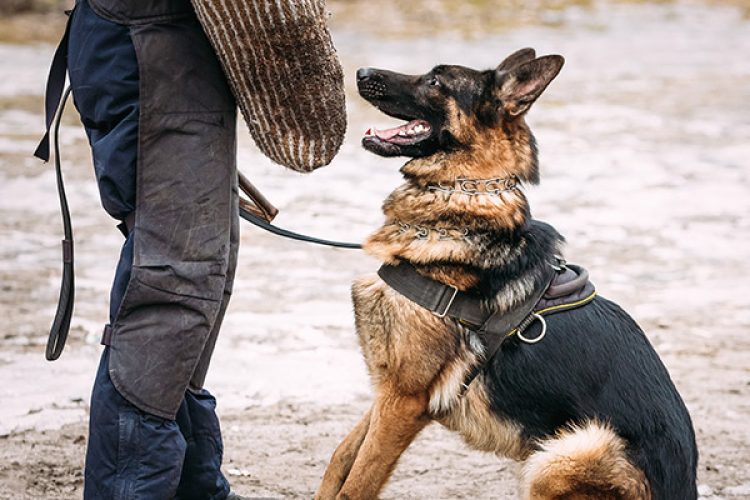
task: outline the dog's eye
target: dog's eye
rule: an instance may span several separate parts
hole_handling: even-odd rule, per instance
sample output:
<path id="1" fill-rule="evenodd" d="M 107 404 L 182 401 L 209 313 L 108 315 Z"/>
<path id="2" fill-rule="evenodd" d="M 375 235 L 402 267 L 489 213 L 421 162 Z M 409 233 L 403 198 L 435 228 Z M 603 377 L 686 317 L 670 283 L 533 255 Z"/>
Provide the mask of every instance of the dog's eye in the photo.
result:
<path id="1" fill-rule="evenodd" d="M 440 86 L 440 82 L 437 77 L 434 76 L 427 80 L 427 85 L 432 86 Z"/>

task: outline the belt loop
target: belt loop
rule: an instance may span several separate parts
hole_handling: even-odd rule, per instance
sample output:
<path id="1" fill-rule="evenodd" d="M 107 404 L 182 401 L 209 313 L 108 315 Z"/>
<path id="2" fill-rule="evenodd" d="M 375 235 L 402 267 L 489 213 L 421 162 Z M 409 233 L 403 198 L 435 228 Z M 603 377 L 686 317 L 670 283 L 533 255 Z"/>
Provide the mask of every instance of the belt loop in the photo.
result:
<path id="1" fill-rule="evenodd" d="M 100 344 L 106 346 L 111 346 L 112 334 L 112 328 L 110 324 L 106 324 L 104 328 Z"/>
<path id="2" fill-rule="evenodd" d="M 131 211 L 122 221 L 121 223 L 116 226 L 120 231 L 123 235 L 126 238 L 131 234 L 134 228 L 135 222 L 135 211 Z"/>

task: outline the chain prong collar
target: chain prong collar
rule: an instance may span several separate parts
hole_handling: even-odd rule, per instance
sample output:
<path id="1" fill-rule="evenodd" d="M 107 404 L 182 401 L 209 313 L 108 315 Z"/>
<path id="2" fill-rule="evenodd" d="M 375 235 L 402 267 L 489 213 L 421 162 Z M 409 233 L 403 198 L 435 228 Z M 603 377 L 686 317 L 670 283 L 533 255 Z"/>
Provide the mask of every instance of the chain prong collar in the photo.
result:
<path id="1" fill-rule="evenodd" d="M 428 190 L 442 192 L 448 194 L 461 194 L 471 196 L 481 196 L 485 195 L 496 196 L 500 196 L 501 193 L 515 190 L 519 188 L 519 179 L 515 176 L 505 178 L 477 179 L 457 178 L 453 186 L 448 186 L 440 184 L 431 184 L 427 186 Z"/>
<path id="2" fill-rule="evenodd" d="M 430 227 L 425 225 L 405 223 L 395 219 L 392 224 L 399 226 L 399 234 L 405 234 L 410 231 L 413 231 L 413 238 L 419 240 L 428 240 L 432 234 L 436 235 L 438 241 L 465 240 L 469 235 L 469 230 L 465 228 L 463 229 L 450 228 Z"/>

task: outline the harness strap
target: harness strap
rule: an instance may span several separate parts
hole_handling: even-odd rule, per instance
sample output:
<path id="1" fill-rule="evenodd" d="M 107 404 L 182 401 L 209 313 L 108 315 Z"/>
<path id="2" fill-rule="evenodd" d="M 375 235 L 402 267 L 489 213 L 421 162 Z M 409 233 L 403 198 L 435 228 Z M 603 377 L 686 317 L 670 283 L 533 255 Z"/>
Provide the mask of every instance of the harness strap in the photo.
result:
<path id="1" fill-rule="evenodd" d="M 527 321 L 529 322 L 524 328 L 534 320 L 534 310 L 552 283 L 557 273 L 552 267 L 545 269 L 547 273 L 544 280 L 544 285 L 537 288 L 526 300 L 509 311 L 497 312 L 493 313 L 482 326 L 479 332 L 485 345 L 484 361 L 488 362 L 493 358 L 505 340 L 514 333 L 521 331 L 520 326 Z"/>
<path id="2" fill-rule="evenodd" d="M 488 309 L 485 301 L 476 295 L 459 290 L 454 286 L 445 284 L 421 275 L 411 263 L 403 262 L 395 266 L 383 265 L 377 273 L 383 281 L 403 296 L 434 313 L 438 317 L 449 317 L 477 332 L 485 346 L 485 362 L 491 360 L 507 338 L 516 335 L 528 344 L 541 340 L 546 330 L 546 324 L 542 316 L 579 307 L 593 300 L 596 294 L 594 287 L 588 280 L 588 272 L 579 266 L 568 265 L 560 259 L 555 265 L 545 268 L 542 280 L 543 285 L 538 287 L 522 302 L 509 311 L 496 312 Z M 542 322 L 543 331 L 535 338 L 529 339 L 521 335 L 535 321 Z"/>
<path id="3" fill-rule="evenodd" d="M 474 325 L 483 325 L 492 312 L 483 307 L 479 297 L 459 290 L 454 286 L 444 284 L 419 274 L 413 265 L 408 262 L 404 261 L 396 266 L 384 264 L 378 271 L 379 277 L 395 290 L 412 301 L 429 310 L 439 317 L 450 317 Z"/>
<path id="4" fill-rule="evenodd" d="M 569 279 L 556 280 L 549 286 L 544 295 L 544 299 L 553 302 L 557 299 L 567 297 L 584 289 L 589 285 L 589 275 L 587 270 L 579 266 L 571 264 L 566 264 L 564 273 L 569 275 Z"/>
<path id="5" fill-rule="evenodd" d="M 472 367 L 464 378 L 460 392 L 462 396 L 472 382 L 494 357 L 505 341 L 514 336 L 531 345 L 543 339 L 546 332 L 546 322 L 543 316 L 580 307 L 592 301 L 596 295 L 595 287 L 588 281 L 588 272 L 580 266 L 568 265 L 558 256 L 558 262 L 545 269 L 544 286 L 540 286 L 523 302 L 510 311 L 498 312 L 487 311 L 483 300 L 477 296 L 459 290 L 455 287 L 438 282 L 422 275 L 409 262 L 403 262 L 396 266 L 382 265 L 377 274 L 397 292 L 440 317 L 450 317 L 478 333 L 485 348 L 483 362 Z M 542 331 L 534 338 L 523 337 L 523 332 L 537 320 L 542 324 Z"/>
<path id="6" fill-rule="evenodd" d="M 515 327 L 531 313 L 550 285 L 556 273 L 552 267 L 548 268 L 544 278 L 545 286 L 540 287 L 522 303 L 511 311 L 499 314 L 486 307 L 485 302 L 477 295 L 458 290 L 455 286 L 445 284 L 421 275 L 410 262 L 403 261 L 399 265 L 393 266 L 385 264 L 377 271 L 380 278 L 395 290 L 417 304 L 429 310 L 439 317 L 451 317 L 467 327 L 477 331 L 485 337 L 489 337 L 496 333 L 504 334 Z M 492 341 L 490 346 L 494 354 L 496 347 Z"/>

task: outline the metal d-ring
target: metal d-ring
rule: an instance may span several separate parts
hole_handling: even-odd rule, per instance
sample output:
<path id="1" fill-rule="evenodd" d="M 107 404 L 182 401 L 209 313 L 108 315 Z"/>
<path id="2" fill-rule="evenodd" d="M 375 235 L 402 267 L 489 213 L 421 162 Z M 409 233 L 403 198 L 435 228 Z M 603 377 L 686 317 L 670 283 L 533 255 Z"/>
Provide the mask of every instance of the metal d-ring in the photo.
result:
<path id="1" fill-rule="evenodd" d="M 516 334 L 519 339 L 524 342 L 529 344 L 533 344 L 539 342 L 545 337 L 547 329 L 547 325 L 545 319 L 540 315 L 536 313 L 531 313 L 531 317 L 540 322 L 542 326 L 542 331 L 537 337 L 530 339 L 524 336 L 521 329 Z M 524 330 L 534 322 L 532 321 Z"/>

